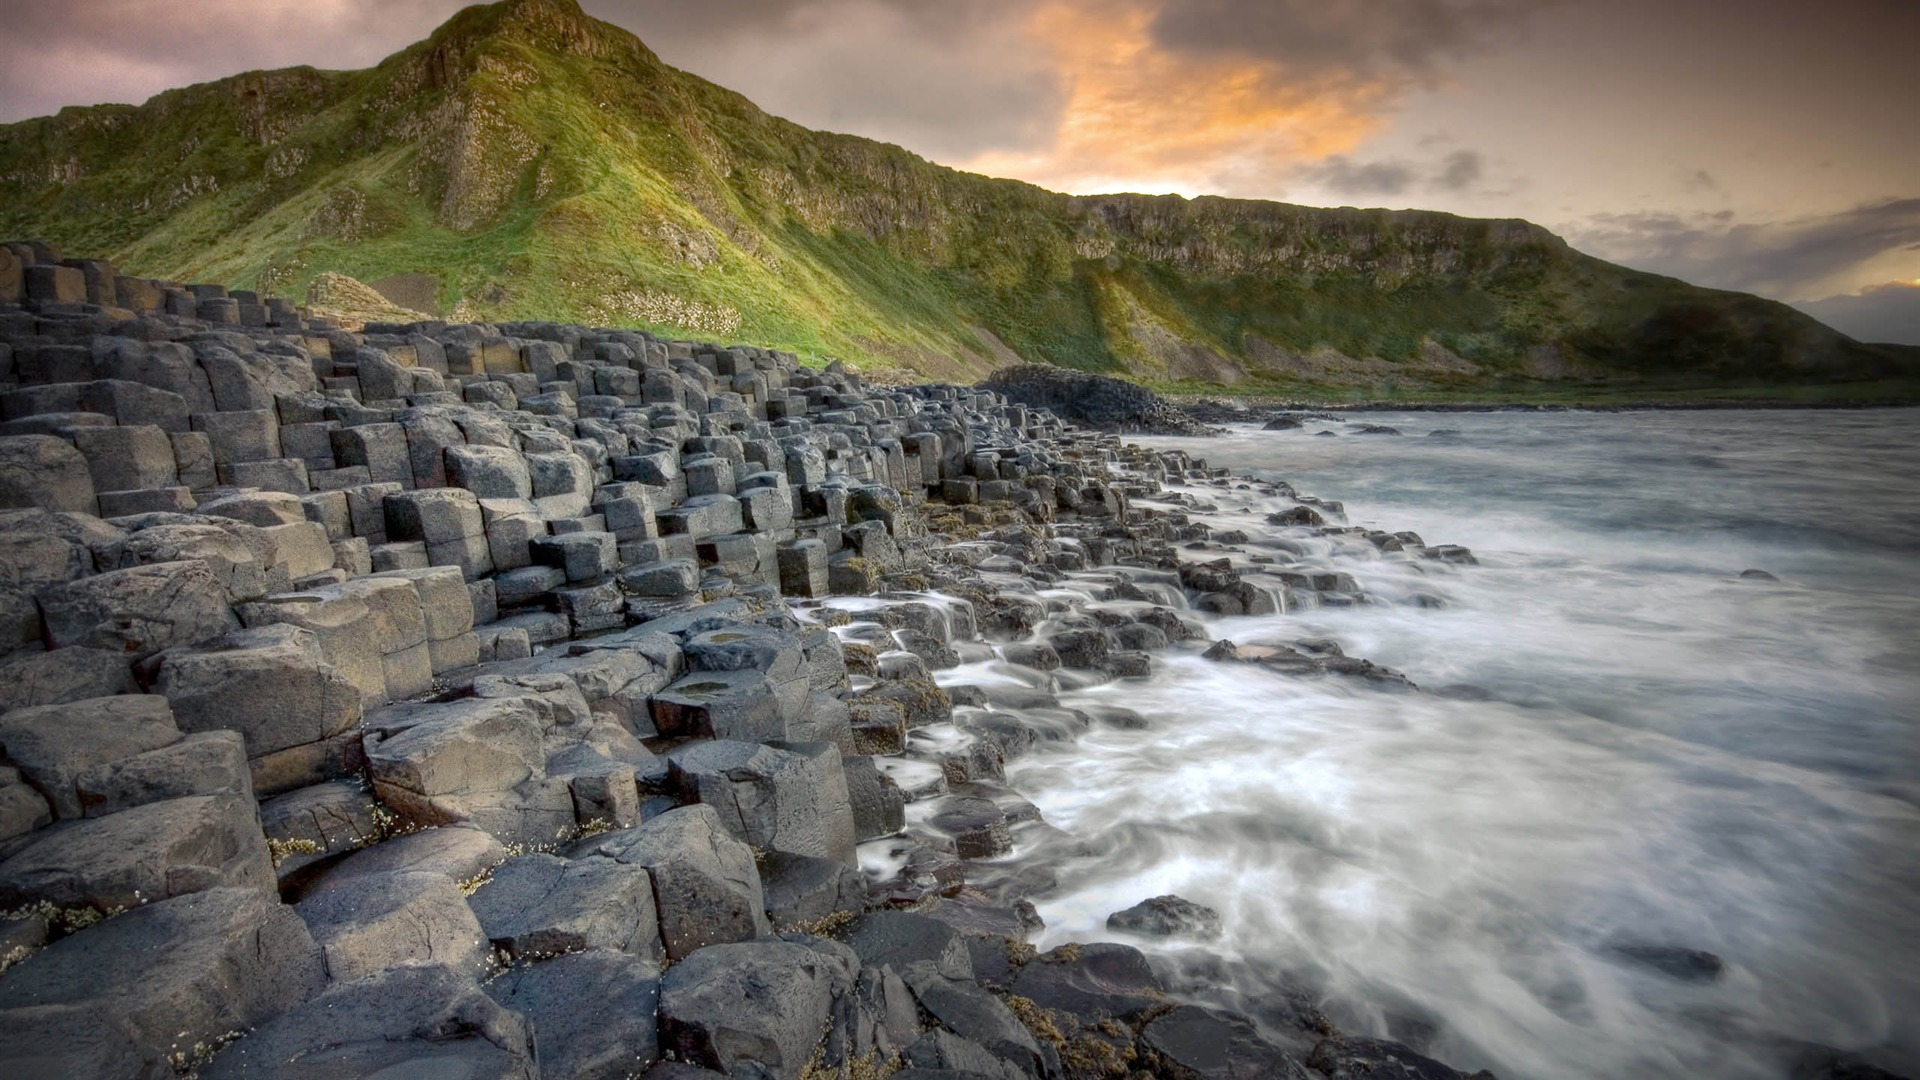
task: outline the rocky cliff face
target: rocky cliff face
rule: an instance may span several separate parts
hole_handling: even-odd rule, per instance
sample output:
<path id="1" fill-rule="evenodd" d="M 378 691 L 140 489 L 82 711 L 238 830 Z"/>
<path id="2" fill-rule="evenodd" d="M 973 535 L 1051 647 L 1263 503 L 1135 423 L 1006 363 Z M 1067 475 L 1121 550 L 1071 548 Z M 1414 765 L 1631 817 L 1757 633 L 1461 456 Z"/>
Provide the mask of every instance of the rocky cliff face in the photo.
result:
<path id="1" fill-rule="evenodd" d="M 1439 213 L 1310 208 L 1243 200 L 1122 195 L 1077 198 L 942 168 L 887 144 L 811 131 L 768 115 L 738 95 L 666 66 L 634 36 L 585 16 L 570 0 L 512 0 L 461 12 L 428 39 L 363 72 L 259 72 L 163 94 L 141 106 L 96 106 L 0 128 L 0 231 L 108 253 L 140 274 L 211 279 L 298 295 L 322 272 L 373 282 L 409 274 L 408 306 L 419 306 L 421 281 L 440 310 L 469 317 L 565 319 L 775 342 L 801 354 L 959 377 L 1024 359 L 1167 382 L 1234 383 L 1253 389 L 1316 391 L 1608 384 L 1688 387 L 1901 379 L 1917 370 L 1913 353 L 1859 345 L 1778 304 L 1686 286 L 1588 258 L 1529 222 L 1469 220 Z"/>

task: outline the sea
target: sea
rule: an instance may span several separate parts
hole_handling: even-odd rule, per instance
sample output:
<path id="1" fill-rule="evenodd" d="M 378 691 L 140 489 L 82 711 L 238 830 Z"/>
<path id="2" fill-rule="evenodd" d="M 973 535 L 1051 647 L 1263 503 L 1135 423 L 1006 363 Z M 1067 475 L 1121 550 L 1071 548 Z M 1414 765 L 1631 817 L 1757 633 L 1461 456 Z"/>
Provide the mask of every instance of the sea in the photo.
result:
<path id="1" fill-rule="evenodd" d="M 1293 501 L 1247 488 L 1169 485 L 1167 494 L 1185 492 L 1213 507 L 1208 524 L 1249 534 L 1237 557 L 1351 573 L 1367 602 L 1334 608 L 1299 597 L 1281 613 L 1236 618 L 1183 613 L 1236 644 L 1321 639 L 1407 676 L 1417 692 L 1339 676 L 1301 677 L 1204 659 L 1196 648 L 1158 653 L 1153 676 L 1062 691 L 1070 707 L 1126 706 L 1147 718 L 1144 728 L 1098 726 L 1072 742 L 1047 743 L 1009 765 L 1009 783 L 1040 808 L 1052 838 L 1015 849 L 1053 884 L 1035 901 L 1047 927 L 1037 944 L 1115 939 L 1139 946 L 1257 1017 L 1263 1002 L 1306 993 L 1343 1029 L 1398 1039 L 1457 1068 L 1519 1078 L 1786 1077 L 1807 1044 L 1851 1050 L 1892 1071 L 1920 1077 L 1920 410 L 1346 413 L 1280 432 L 1239 424 L 1218 437 L 1136 439 L 1343 504 L 1347 522 L 1472 549 L 1477 566 L 1385 554 L 1357 536 L 1319 537 L 1264 522 Z M 1166 893 L 1217 909 L 1226 933 L 1215 941 L 1131 938 L 1105 929 L 1108 914 Z M 989 662 L 942 674 L 943 683 L 992 678 Z"/>

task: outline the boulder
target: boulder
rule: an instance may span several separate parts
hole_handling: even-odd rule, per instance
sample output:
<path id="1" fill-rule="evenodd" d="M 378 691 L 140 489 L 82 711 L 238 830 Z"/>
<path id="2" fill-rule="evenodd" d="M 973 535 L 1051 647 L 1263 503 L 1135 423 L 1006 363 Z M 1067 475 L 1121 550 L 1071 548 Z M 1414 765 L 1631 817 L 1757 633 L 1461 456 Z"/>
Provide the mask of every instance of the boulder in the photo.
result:
<path id="1" fill-rule="evenodd" d="M 701 740 L 682 745 L 668 755 L 672 776 L 683 794 L 695 801 L 712 806 L 727 829 L 754 847 L 839 860 L 850 867 L 856 866 L 854 825 L 838 748 L 826 743 L 794 743 L 772 746 L 721 740 Z"/>
<path id="2" fill-rule="evenodd" d="M 47 510 L 97 514 L 96 489 L 85 458 L 70 442 L 50 435 L 33 434 L 0 437 L 0 508 L 41 508 Z"/>
<path id="3" fill-rule="evenodd" d="M 574 825 L 572 798 L 564 781 L 547 782 L 540 716 L 527 697 L 492 699 L 470 699 L 423 707 L 424 720 L 390 732 L 371 730 L 365 741 L 370 773 L 377 796 L 406 821 L 419 826 L 471 822 L 506 842 L 548 843 Z"/>
<path id="4" fill-rule="evenodd" d="M 601 855 L 644 868 L 651 872 L 663 946 L 670 960 L 680 961 L 706 945 L 749 940 L 769 932 L 762 883 L 750 849 L 728 833 L 711 806 L 699 805 L 674 809 L 633 828 L 605 834 L 580 844 L 575 856 Z"/>
<path id="5" fill-rule="evenodd" d="M 207 1047 L 293 1008 L 321 989 L 324 979 L 319 952 L 301 919 L 269 893 L 246 889 L 216 889 L 145 905 L 52 944 L 12 968 L 0 982 L 0 1074 L 22 1077 L 172 1077 L 174 1062 L 192 1062 Z"/>
<path id="6" fill-rule="evenodd" d="M 903 911 L 880 911 L 863 916 L 851 925 L 844 938 L 865 967 L 889 966 L 901 973 L 914 964 L 929 964 L 942 977 L 958 981 L 972 981 L 974 973 L 970 955 L 961 934 L 947 923 L 927 916 Z"/>
<path id="7" fill-rule="evenodd" d="M 439 964 L 476 978 L 483 973 L 491 953 L 480 924 L 451 877 L 421 870 L 362 875 L 351 882 L 303 900 L 297 909 L 322 950 L 329 979 L 336 983 L 354 980 L 403 964 Z"/>
<path id="8" fill-rule="evenodd" d="M 88 770 L 174 744 L 182 737 L 165 698 L 151 695 L 126 695 L 14 710 L 0 718 L 0 751 L 49 801 L 57 818 L 76 819 L 85 815 L 78 781 Z"/>
<path id="9" fill-rule="evenodd" d="M 377 708 L 387 702 L 386 665 L 372 611 L 360 597 L 326 589 L 276 595 L 261 602 L 242 605 L 236 610 L 248 629 L 285 624 L 312 632 L 327 663 L 332 664 L 361 694 L 363 709 Z"/>
<path id="10" fill-rule="evenodd" d="M 1270 1077 L 1276 1080 L 1309 1080 L 1309 1075 L 1297 1060 L 1259 1036 L 1252 1023 L 1243 1017 L 1183 1004 L 1147 1024 L 1141 1033 L 1140 1044 L 1157 1058 L 1155 1074 L 1174 1080 L 1238 1080 L 1245 1077 Z"/>
<path id="11" fill-rule="evenodd" d="M 390 838 L 353 853 L 320 878 L 308 892 L 309 896 L 348 885 L 364 876 L 409 870 L 439 873 L 458 882 L 474 881 L 506 859 L 506 849 L 499 841 L 481 829 L 464 824 L 424 830 Z M 263 819 L 268 816 L 268 808 L 263 805 Z"/>
<path id="12" fill-rule="evenodd" d="M 153 687 L 168 700 L 183 731 L 193 732 L 223 730 L 241 733 L 249 757 L 323 740 L 356 726 L 363 716 L 363 696 L 341 671 L 326 661 L 317 634 L 289 623 L 239 629 L 207 644 L 171 649 L 161 657 Z"/>
<path id="13" fill-rule="evenodd" d="M 1164 988 L 1141 953 L 1130 946 L 1102 943 L 1058 947 L 1028 963 L 1013 980 L 1012 993 L 1030 999 L 1042 1007 L 1070 1013 L 1089 1025 L 1103 1019 L 1124 1019 L 1153 1008 L 1165 1002 Z"/>
<path id="14" fill-rule="evenodd" d="M 652 706 L 653 725 L 662 734 L 757 742 L 784 738 L 788 733 L 773 682 L 757 670 L 693 672 L 654 695 Z"/>
<path id="15" fill-rule="evenodd" d="M 40 600 L 48 637 L 55 648 L 83 645 L 126 655 L 132 661 L 172 647 L 212 639 L 241 625 L 229 605 L 226 588 L 211 570 L 200 562 L 186 561 L 117 570 L 57 586 L 42 592 Z"/>
<path id="16" fill-rule="evenodd" d="M 69 703 L 96 697 L 138 693 L 129 662 L 123 655 L 95 648 L 73 647 L 46 652 L 16 654 L 0 664 L 0 714 L 39 706 Z"/>
<path id="17" fill-rule="evenodd" d="M 658 1014 L 660 983 L 658 966 L 621 952 L 598 950 L 564 955 L 532 965 L 518 965 L 485 985 L 486 992 L 502 1006 L 528 1018 L 537 1033 L 542 1076 L 584 1080 L 626 1080 L 659 1061 Z"/>
<path id="18" fill-rule="evenodd" d="M 236 732 L 216 731 L 189 735 L 170 745 L 108 763 L 94 765 L 81 772 L 75 784 L 86 817 L 100 817 L 145 804 L 187 796 L 230 792 L 252 799 L 253 793 L 244 742 Z"/>
<path id="19" fill-rule="evenodd" d="M 856 972 L 844 961 L 794 942 L 772 940 L 707 946 L 669 970 L 662 980 L 660 1006 L 662 1048 L 684 1060 L 733 1075 L 796 1080 L 806 1069 L 827 1025 L 834 999 L 852 990 Z"/>
<path id="20" fill-rule="evenodd" d="M 200 523 L 170 523 L 143 528 L 100 552 L 100 569 L 109 570 L 189 560 L 199 562 L 212 571 L 223 588 L 226 598 L 233 603 L 260 599 L 269 591 L 268 567 L 237 530 L 220 525 Z"/>
<path id="21" fill-rule="evenodd" d="M 203 1080 L 316 1080 L 321 1077 L 418 1078 L 429 1080 L 534 1080 L 541 1075 L 536 1063 L 534 1030 L 525 1018 L 490 999 L 467 974 L 439 965 L 401 967 L 330 987 L 310 1001 L 262 1024 L 222 1051 L 198 1073 Z"/>
<path id="22" fill-rule="evenodd" d="M 88 907 L 103 912 L 213 888 L 232 887 L 272 890 L 275 885 L 272 863 L 251 795 L 231 792 L 151 802 L 104 817 L 69 823 L 42 831 L 26 846 L 0 864 L 0 910 L 46 901 L 62 907 Z"/>
<path id="23" fill-rule="evenodd" d="M 1173 895 L 1165 895 L 1151 898 L 1108 917 L 1106 925 L 1110 930 L 1147 936 L 1210 939 L 1219 937 L 1223 931 L 1221 916 L 1214 910 Z"/>
<path id="24" fill-rule="evenodd" d="M 651 878 L 645 867 L 598 856 L 570 860 L 536 852 L 503 862 L 469 900 L 491 944 L 522 962 L 595 949 L 627 953 L 651 964 L 656 973 L 664 960 Z"/>

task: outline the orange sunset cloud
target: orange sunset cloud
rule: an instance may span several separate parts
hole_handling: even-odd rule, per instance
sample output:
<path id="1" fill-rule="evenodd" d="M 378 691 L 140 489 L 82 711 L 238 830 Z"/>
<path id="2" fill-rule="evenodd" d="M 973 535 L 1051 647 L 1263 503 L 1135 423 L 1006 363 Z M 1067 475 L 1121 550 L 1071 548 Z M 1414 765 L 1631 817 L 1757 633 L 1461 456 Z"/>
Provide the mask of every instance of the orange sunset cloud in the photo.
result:
<path id="1" fill-rule="evenodd" d="M 1042 6 L 1027 19 L 1025 31 L 1053 54 L 1069 90 L 1059 129 L 1050 145 L 1031 150 L 993 150 L 958 164 L 972 171 L 1023 179 L 1052 189 L 1080 193 L 1127 190 L 1274 195 L 1291 165 L 1349 152 L 1381 125 L 1379 114 L 1393 94 L 1392 87 L 1349 80 L 1334 84 L 1292 83 L 1278 65 L 1247 59 L 1176 52 L 1157 46 L 1151 30 L 1157 7 L 1140 0 L 1063 0 Z"/>

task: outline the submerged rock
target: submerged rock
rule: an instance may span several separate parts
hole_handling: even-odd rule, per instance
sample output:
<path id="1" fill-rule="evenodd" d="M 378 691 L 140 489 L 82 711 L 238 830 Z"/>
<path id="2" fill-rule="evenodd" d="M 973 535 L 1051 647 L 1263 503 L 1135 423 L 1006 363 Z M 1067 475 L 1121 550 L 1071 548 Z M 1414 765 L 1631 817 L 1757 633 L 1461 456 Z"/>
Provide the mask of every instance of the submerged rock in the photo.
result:
<path id="1" fill-rule="evenodd" d="M 1174 895 L 1164 895 L 1151 898 L 1108 917 L 1106 924 L 1108 929 L 1148 936 L 1164 937 L 1217 938 L 1224 930 L 1219 912 Z"/>

